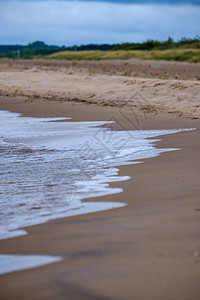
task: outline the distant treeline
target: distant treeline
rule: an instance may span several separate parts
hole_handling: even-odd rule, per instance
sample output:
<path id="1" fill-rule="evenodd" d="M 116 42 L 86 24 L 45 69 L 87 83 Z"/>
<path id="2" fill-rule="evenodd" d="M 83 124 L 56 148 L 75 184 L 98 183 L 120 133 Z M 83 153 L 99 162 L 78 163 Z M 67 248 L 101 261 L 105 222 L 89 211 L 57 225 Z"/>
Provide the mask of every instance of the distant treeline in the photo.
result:
<path id="1" fill-rule="evenodd" d="M 112 45 L 104 44 L 100 45 L 92 44 L 88 45 L 74 46 L 70 47 L 50 45 L 50 46 L 41 41 L 36 41 L 36 42 L 28 44 L 27 46 L 19 45 L 0 45 L 0 58 L 21 58 L 28 59 L 40 56 L 44 56 L 58 52 L 65 51 L 75 51 L 94 50 L 98 50 L 105 51 L 112 50 L 113 47 L 118 45 Z"/>
<path id="2" fill-rule="evenodd" d="M 94 44 L 68 47 L 62 46 L 48 45 L 41 41 L 37 41 L 29 44 L 25 46 L 21 45 L 0 45 L 0 58 L 21 58 L 28 59 L 36 57 L 40 57 L 44 56 L 58 52 L 67 51 L 84 51 L 95 50 L 106 51 L 129 50 L 154 50 L 179 49 L 200 49 L 200 37 L 196 37 L 191 39 L 183 38 L 176 42 L 171 38 L 167 40 L 162 42 L 153 40 L 148 40 L 142 43 L 127 43 L 108 45 L 110 44 L 100 44 L 102 45 Z"/>
<path id="3" fill-rule="evenodd" d="M 67 50 L 66 49 L 66 47 L 62 46 L 63 47 L 56 46 L 52 46 L 46 45 L 44 42 L 38 41 L 35 42 L 27 45 L 28 46 L 18 45 L 0 45 L 0 58 L 22 58 L 27 59 L 34 58 L 34 57 L 47 55 L 58 52 Z"/>

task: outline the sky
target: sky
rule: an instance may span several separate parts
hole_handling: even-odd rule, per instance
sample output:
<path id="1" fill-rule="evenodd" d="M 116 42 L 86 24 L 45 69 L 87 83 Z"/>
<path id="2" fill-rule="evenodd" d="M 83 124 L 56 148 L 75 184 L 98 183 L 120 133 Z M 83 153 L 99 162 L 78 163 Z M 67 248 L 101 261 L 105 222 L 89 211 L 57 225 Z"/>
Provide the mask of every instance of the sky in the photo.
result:
<path id="1" fill-rule="evenodd" d="M 27 44 L 39 40 L 49 44 L 70 46 L 74 45 L 89 44 L 100 44 L 104 43 L 113 44 L 127 42 L 142 42 L 148 39 L 165 40 L 171 37 L 175 40 L 185 37 L 190 38 L 200 35 L 200 0 L 140 0 L 95 0 L 23 0 L 0 0 L 0 44 Z"/>

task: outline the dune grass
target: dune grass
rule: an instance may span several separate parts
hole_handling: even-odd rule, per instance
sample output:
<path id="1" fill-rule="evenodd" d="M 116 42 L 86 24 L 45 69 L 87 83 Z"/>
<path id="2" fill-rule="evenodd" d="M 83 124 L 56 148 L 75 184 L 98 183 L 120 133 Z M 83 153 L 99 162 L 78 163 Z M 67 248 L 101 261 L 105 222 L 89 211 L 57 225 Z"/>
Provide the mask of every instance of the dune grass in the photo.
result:
<path id="1" fill-rule="evenodd" d="M 180 61 L 195 62 L 200 62 L 200 49 L 169 49 L 167 50 L 153 50 L 149 51 L 141 50 L 128 50 L 106 51 L 79 51 L 75 52 L 71 51 L 67 51 L 59 52 L 45 56 L 46 59 L 55 59 L 78 60 L 109 60 L 124 59 L 137 58 L 141 59 L 164 60 Z"/>

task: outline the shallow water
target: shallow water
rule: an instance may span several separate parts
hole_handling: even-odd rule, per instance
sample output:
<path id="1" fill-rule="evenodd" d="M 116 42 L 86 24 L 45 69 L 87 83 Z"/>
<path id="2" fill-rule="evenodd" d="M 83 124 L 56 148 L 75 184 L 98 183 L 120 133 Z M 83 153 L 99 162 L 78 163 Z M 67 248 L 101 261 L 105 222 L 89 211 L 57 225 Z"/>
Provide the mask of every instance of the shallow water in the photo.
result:
<path id="1" fill-rule="evenodd" d="M 163 152 L 176 149 L 156 149 L 154 144 L 156 140 L 149 139 L 157 136 L 179 132 L 182 130 L 114 131 L 105 127 L 100 127 L 110 122 L 68 122 L 62 118 L 32 118 L 22 117 L 18 114 L 0 110 L 0 151 L 1 155 L 0 166 L 0 239 L 26 234 L 24 230 L 19 229 L 30 225 L 42 223 L 56 218 L 121 207 L 127 204 L 122 203 L 82 202 L 83 199 L 122 192 L 121 188 L 111 188 L 108 183 L 116 181 L 128 180 L 129 176 L 119 177 L 117 166 L 138 163 L 134 161 L 156 156 Z"/>
<path id="2" fill-rule="evenodd" d="M 43 255 L 0 255 L 0 274 L 6 274 L 11 272 L 18 271 L 45 265 L 48 264 L 57 262 L 63 259 L 62 258 L 62 257 L 51 256 Z"/>

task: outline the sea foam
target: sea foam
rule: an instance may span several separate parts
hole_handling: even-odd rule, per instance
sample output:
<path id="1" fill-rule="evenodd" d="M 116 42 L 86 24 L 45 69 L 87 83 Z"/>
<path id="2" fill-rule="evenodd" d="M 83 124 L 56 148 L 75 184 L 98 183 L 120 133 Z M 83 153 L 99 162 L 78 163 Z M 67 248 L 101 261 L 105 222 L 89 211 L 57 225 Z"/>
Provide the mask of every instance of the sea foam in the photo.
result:
<path id="1" fill-rule="evenodd" d="M 154 146 L 157 139 L 151 139 L 160 136 L 179 132 L 183 130 L 149 130 L 115 131 L 104 126 L 112 122 L 101 121 L 95 122 L 70 122 L 65 118 L 37 118 L 23 117 L 19 114 L 0 110 L 0 150 L 1 154 L 0 179 L 1 188 L 0 193 L 0 239 L 23 235 L 27 231 L 20 229 L 28 226 L 38 224 L 57 218 L 123 207 L 125 203 L 104 202 L 100 201 L 85 203 L 81 200 L 122 192 L 122 188 L 111 188 L 108 183 L 131 179 L 127 176 L 119 176 L 117 166 L 139 163 L 142 159 L 156 156 L 163 152 L 178 149 L 158 149 Z"/>

